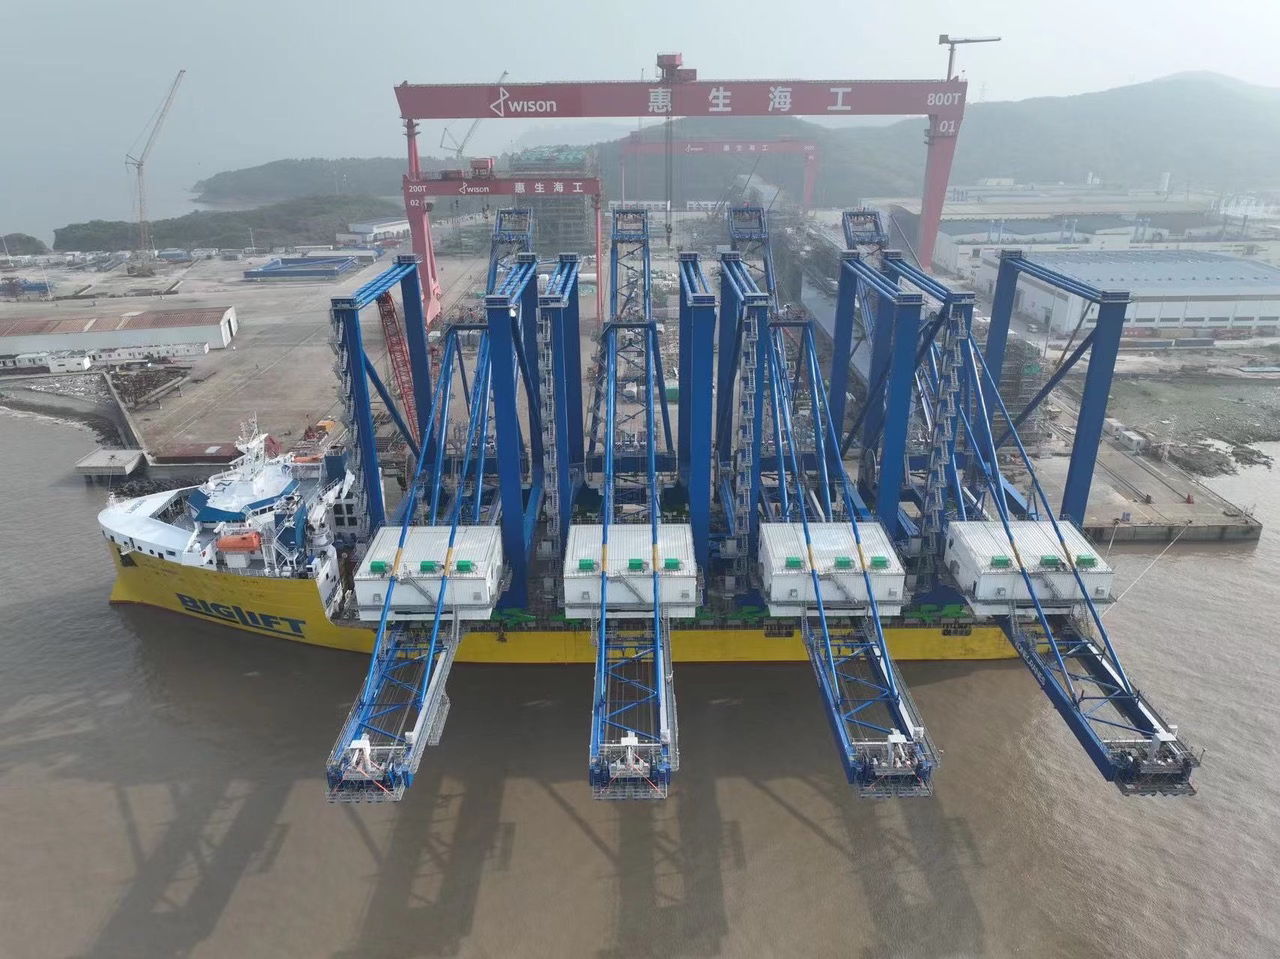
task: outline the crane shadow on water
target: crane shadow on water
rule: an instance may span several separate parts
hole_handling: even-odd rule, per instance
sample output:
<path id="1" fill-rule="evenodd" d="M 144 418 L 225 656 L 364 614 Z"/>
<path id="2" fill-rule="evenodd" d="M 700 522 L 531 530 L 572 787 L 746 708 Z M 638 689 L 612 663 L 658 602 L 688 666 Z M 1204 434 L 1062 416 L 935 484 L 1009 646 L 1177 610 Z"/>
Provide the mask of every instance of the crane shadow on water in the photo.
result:
<path id="1" fill-rule="evenodd" d="M 398 951 L 408 955 L 445 956 L 458 954 L 471 931 L 484 879 L 508 868 L 519 830 L 559 831 L 563 821 L 581 834 L 579 840 L 606 862 L 614 888 L 603 897 L 618 904 L 612 924 L 614 943 L 599 950 L 602 957 L 629 955 L 715 956 L 727 927 L 719 867 L 726 830 L 721 824 L 710 774 L 680 775 L 679 795 L 663 803 L 596 804 L 590 797 L 582 751 L 565 745 L 586 740 L 584 712 L 572 706 L 590 695 L 589 667 L 459 667 L 449 681 L 453 707 L 443 744 L 424 760 L 423 769 L 398 810 L 389 842 L 381 844 L 365 831 L 378 868 L 360 927 L 341 957 L 353 957 L 385 945 L 391 929 Z M 504 787 L 514 780 L 528 780 L 550 807 L 549 813 L 517 823 L 501 821 Z M 525 913 L 526 904 L 509 903 L 508 922 Z M 351 809 L 348 816 L 363 830 L 362 810 Z M 540 863 L 543 873 L 557 864 Z"/>
<path id="2" fill-rule="evenodd" d="M 189 955 L 213 936 L 243 880 L 280 873 L 275 866 L 301 842 L 292 833 L 300 816 L 351 830 L 319 855 L 318 868 L 342 869 L 354 877 L 343 885 L 365 905 L 335 955 L 452 956 L 466 951 L 478 917 L 500 922 L 479 909 L 485 885 L 510 869 L 523 831 L 560 831 L 589 857 L 575 881 L 603 862 L 605 882 L 577 907 L 606 911 L 597 956 L 720 956 L 732 926 L 725 899 L 727 877 L 769 890 L 770 877 L 743 876 L 762 839 L 722 812 L 721 796 L 768 819 L 780 811 L 836 853 L 829 881 L 859 883 L 879 943 L 865 954 L 952 942 L 960 954 L 982 954 L 983 929 L 965 882 L 965 824 L 947 815 L 941 800 L 883 804 L 859 802 L 844 788 L 807 666 L 677 665 L 682 764 L 666 802 L 598 804 L 589 797 L 584 750 L 590 667 L 458 667 L 450 681 L 453 709 L 442 745 L 430 751 L 404 801 L 394 806 L 323 807 L 321 768 L 364 668 L 364 659 L 264 640 L 152 610 L 118 610 L 129 631 L 125 671 L 140 674 L 144 695 L 118 696 L 86 669 L 58 684 L 0 730 L 0 744 L 34 733 L 50 774 L 108 784 L 133 869 L 84 956 Z M 0 768 L 29 760 L 29 749 L 0 745 Z M 314 791 L 317 813 L 288 806 L 297 787 Z M 507 800 L 515 789 L 542 799 L 537 813 Z M 548 874 L 557 864 L 539 860 L 531 868 Z M 269 740 L 260 752 L 245 746 Z"/>
<path id="3" fill-rule="evenodd" d="M 102 821 L 118 822 L 132 874 L 119 881 L 120 891 L 82 956 L 187 956 L 213 933 L 243 878 L 270 872 L 290 832 L 282 814 L 293 786 L 315 774 L 313 732 L 331 726 L 327 696 L 288 694 L 290 686 L 346 687 L 351 664 L 336 657 L 316 665 L 299 646 L 265 644 L 259 639 L 150 609 L 118 609 L 116 628 L 69 634 L 54 658 L 33 656 L 16 664 L 10 678 L 28 677 L 23 686 L 40 692 L 20 702 L 0 729 L 0 771 L 38 759 L 45 781 L 74 780 L 103 796 Z M 118 868 L 107 853 L 86 852 L 88 869 L 114 876 Z M 269 739 L 270 755 L 248 746 Z M 10 608 L 19 622 L 28 614 L 20 607 Z"/>

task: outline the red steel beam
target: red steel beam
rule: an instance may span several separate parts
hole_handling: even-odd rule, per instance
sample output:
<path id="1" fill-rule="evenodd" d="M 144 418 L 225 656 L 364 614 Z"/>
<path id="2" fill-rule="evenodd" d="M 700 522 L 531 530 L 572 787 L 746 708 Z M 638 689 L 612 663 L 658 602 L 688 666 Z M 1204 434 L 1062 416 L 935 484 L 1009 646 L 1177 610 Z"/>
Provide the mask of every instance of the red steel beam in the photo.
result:
<path id="1" fill-rule="evenodd" d="M 585 177 L 554 173 L 541 175 L 532 174 L 515 177 L 480 177 L 449 179 L 439 178 L 415 179 L 405 176 L 404 181 L 405 205 L 411 209 L 421 207 L 422 197 L 495 196 L 526 196 L 530 197 L 570 195 L 597 196 L 601 195 L 601 181 L 595 177 Z"/>
<path id="2" fill-rule="evenodd" d="M 595 223 L 596 270 L 598 279 L 596 289 L 597 317 L 603 317 L 603 284 L 599 282 L 601 246 L 600 200 L 603 191 L 599 177 L 582 177 L 559 174 L 519 176 L 515 177 L 421 178 L 420 168 L 411 164 L 411 169 L 419 170 L 416 176 L 406 175 L 403 180 L 404 199 L 411 230 L 413 248 L 420 258 L 420 268 L 423 278 L 426 323 L 430 327 L 440 314 L 440 290 L 432 248 L 429 214 L 432 208 L 431 198 L 457 196 L 507 196 L 527 198 L 581 195 L 592 197 Z"/>
<path id="3" fill-rule="evenodd" d="M 930 115 L 958 120 L 963 115 L 966 83 L 955 79 L 906 81 L 876 80 L 735 80 L 678 82 L 666 85 L 656 82 L 567 82 L 524 84 L 402 84 L 395 88 L 403 119 L 424 119 L 564 117 L 706 116 L 853 115 Z"/>

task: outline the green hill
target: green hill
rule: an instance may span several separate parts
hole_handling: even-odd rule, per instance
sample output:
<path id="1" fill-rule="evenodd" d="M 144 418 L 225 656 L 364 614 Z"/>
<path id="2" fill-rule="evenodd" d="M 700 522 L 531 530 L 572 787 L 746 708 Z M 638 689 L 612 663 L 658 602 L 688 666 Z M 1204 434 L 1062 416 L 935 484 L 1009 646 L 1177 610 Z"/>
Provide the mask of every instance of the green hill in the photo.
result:
<path id="1" fill-rule="evenodd" d="M 1177 75 L 1154 81 L 1087 94 L 972 105 L 965 111 L 951 181 L 962 184 L 983 177 L 1013 176 L 1020 182 L 1082 182 L 1090 171 L 1114 186 L 1155 188 L 1164 172 L 1170 172 L 1174 188 L 1233 191 L 1272 187 L 1280 183 L 1280 90 L 1253 86 L 1211 73 Z M 837 131 L 836 142 L 861 153 L 872 150 L 885 162 L 874 173 L 897 190 L 867 189 L 866 194 L 915 192 L 923 172 L 922 121 L 909 120 L 884 128 Z"/>
<path id="2" fill-rule="evenodd" d="M 305 196 L 338 195 L 392 196 L 401 193 L 400 182 L 407 166 L 403 158 L 377 157 L 332 159 L 313 158 L 279 160 L 253 167 L 218 173 L 195 184 L 193 188 L 200 203 L 264 203 Z M 429 158 L 423 161 L 425 169 L 439 169 L 439 162 Z"/>
<path id="3" fill-rule="evenodd" d="M 403 211 L 399 204 L 370 196 L 330 196 L 298 198 L 247 210 L 231 211 L 199 211 L 177 218 L 153 221 L 152 230 L 156 248 L 176 247 L 187 249 L 199 247 L 244 248 L 250 244 L 250 229 L 255 245 L 262 248 L 307 243 L 333 243 L 334 233 L 346 230 L 348 222 L 373 217 L 395 216 Z M 130 250 L 137 244 L 137 224 L 132 222 L 95 220 L 66 226 L 55 230 L 54 250 Z"/>
<path id="4" fill-rule="evenodd" d="M 47 253 L 48 249 L 44 242 L 33 236 L 23 233 L 11 233 L 3 236 L 3 244 L 0 248 L 0 252 L 6 252 L 12 256 L 40 254 Z"/>

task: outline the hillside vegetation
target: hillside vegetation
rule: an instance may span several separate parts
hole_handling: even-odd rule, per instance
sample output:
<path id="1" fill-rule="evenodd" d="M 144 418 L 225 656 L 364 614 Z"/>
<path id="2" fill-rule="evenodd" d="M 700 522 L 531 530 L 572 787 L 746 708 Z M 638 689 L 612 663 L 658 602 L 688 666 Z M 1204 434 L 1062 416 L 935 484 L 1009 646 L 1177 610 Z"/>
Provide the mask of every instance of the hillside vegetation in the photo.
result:
<path id="1" fill-rule="evenodd" d="M 253 167 L 218 173 L 195 184 L 193 188 L 200 203 L 263 203 L 305 196 L 337 195 L 392 196 L 401 193 L 401 180 L 406 168 L 405 158 L 376 157 L 332 159 L 313 158 L 279 160 Z M 439 169 L 439 161 L 428 158 L 422 162 L 425 169 Z"/>
<path id="2" fill-rule="evenodd" d="M 199 211 L 176 218 L 154 221 L 151 226 L 157 249 L 177 247 L 186 249 L 204 247 L 241 249 L 250 245 L 250 229 L 254 245 L 260 248 L 310 243 L 332 243 L 336 232 L 346 231 L 349 221 L 378 217 L 394 216 L 403 212 L 399 204 L 370 196 L 315 196 L 289 200 L 248 210 L 230 211 Z M 66 226 L 55 230 L 54 250 L 130 250 L 137 244 L 137 224 L 132 222 L 95 220 Z"/>
<path id="3" fill-rule="evenodd" d="M 0 247 L 0 251 L 5 251 L 12 256 L 42 254 L 48 252 L 48 248 L 44 242 L 33 236 L 23 233 L 11 233 L 3 236 L 3 247 Z"/>

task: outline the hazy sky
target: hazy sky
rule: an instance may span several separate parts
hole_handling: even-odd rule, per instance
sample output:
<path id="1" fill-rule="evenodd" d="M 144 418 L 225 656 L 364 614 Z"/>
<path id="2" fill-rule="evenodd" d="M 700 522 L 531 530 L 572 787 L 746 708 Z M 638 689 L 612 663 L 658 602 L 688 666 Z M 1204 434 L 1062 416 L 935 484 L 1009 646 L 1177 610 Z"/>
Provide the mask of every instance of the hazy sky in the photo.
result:
<path id="1" fill-rule="evenodd" d="M 181 211 L 183 188 L 216 171 L 292 156 L 398 155 L 404 151 L 392 88 L 398 82 L 491 82 L 506 68 L 513 82 L 547 79 L 627 79 L 652 70 L 655 52 L 679 49 L 704 78 L 925 78 L 943 74 L 946 51 L 936 45 L 937 34 L 1001 34 L 1003 43 L 962 49 L 959 62 L 970 82 L 970 100 L 1018 99 L 1102 89 L 1188 70 L 1213 70 L 1263 85 L 1280 86 L 1280 5 L 1272 0 L 1203 2 L 1132 0 L 904 2 L 657 0 L 586 2 L 489 0 L 484 3 L 218 0 L 195 4 L 164 0 L 63 0 L 54 4 L 1 0 L 0 58 L 7 82 L 0 109 L 0 229 L 42 233 L 71 219 L 128 217 L 131 198 L 122 156 L 132 146 L 180 66 L 189 71 L 150 165 L 157 216 Z M 522 121 L 487 121 L 472 142 L 480 150 L 499 151 L 521 132 Z M 420 140 L 425 153 L 438 149 L 439 125 L 430 125 Z"/>

